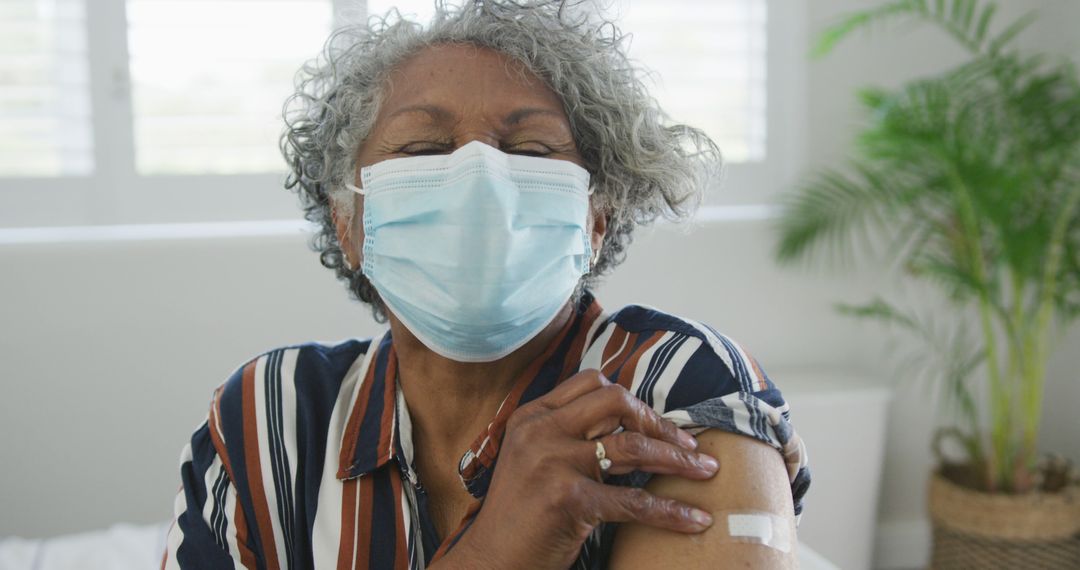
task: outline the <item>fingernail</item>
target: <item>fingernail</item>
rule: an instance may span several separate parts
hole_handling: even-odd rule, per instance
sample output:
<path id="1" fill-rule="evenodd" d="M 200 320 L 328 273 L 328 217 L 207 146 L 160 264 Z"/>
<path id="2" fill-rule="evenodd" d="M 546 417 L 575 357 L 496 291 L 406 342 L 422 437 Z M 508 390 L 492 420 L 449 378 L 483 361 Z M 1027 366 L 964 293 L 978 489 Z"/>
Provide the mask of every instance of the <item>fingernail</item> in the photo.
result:
<path id="1" fill-rule="evenodd" d="M 683 447 L 692 450 L 696 449 L 698 445 L 696 438 L 687 432 L 680 429 L 679 431 L 680 437 Z"/>
<path id="2" fill-rule="evenodd" d="M 713 519 L 709 513 L 698 509 L 691 509 L 691 519 L 697 524 L 706 527 L 711 526 L 713 522 Z"/>
<path id="3" fill-rule="evenodd" d="M 711 472 L 717 471 L 719 467 L 718 461 L 714 458 L 708 455 L 704 454 L 698 454 L 697 457 L 698 463 L 703 467 L 707 469 Z"/>

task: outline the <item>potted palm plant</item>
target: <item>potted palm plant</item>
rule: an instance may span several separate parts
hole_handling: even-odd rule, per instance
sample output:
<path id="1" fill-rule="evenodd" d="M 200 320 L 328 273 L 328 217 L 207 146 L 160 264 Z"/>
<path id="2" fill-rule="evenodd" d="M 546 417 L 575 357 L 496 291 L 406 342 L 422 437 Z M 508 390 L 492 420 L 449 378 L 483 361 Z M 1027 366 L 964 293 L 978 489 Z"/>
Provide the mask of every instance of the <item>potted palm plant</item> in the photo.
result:
<path id="1" fill-rule="evenodd" d="M 906 277 L 941 293 L 957 332 L 941 337 L 914 308 L 880 297 L 861 305 L 839 305 L 846 314 L 885 321 L 930 341 L 946 357 L 935 372 L 946 397 L 949 428 L 939 431 L 933 446 L 940 460 L 929 484 L 934 540 L 933 567 L 1080 568 L 1080 496 L 1075 474 L 1064 461 L 1040 458 L 1038 440 L 1045 381 L 1076 381 L 1072 378 L 1046 378 L 1046 364 L 1055 342 L 1080 313 L 1080 87 L 1074 62 L 1018 49 L 1013 40 L 1036 18 L 1032 13 L 1000 26 L 995 23 L 996 3 L 979 0 L 899 0 L 851 14 L 822 34 L 814 51 L 823 55 L 853 32 L 885 20 L 913 20 L 938 27 L 966 49 L 967 60 L 946 72 L 910 81 L 896 89 L 867 88 L 859 93 L 867 117 L 847 164 L 812 175 L 781 199 L 776 259 L 787 263 L 825 252 L 850 258 L 853 244 L 877 243 Z M 947 440 L 961 444 L 962 458 L 947 457 L 939 451 Z"/>

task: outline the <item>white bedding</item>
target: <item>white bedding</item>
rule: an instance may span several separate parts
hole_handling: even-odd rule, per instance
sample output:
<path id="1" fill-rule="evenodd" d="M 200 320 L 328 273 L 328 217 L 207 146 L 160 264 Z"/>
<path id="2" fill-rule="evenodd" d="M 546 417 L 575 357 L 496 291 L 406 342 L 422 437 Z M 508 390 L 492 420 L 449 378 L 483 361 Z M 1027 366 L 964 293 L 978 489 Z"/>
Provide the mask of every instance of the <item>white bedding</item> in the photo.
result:
<path id="1" fill-rule="evenodd" d="M 159 568 L 169 521 L 153 525 L 138 525 L 119 523 L 105 530 L 67 535 L 49 539 L 25 539 L 14 537 L 0 539 L 0 570 L 145 570 Z"/>
<path id="2" fill-rule="evenodd" d="M 170 523 L 166 522 L 154 525 L 135 525 L 122 523 L 114 525 L 106 530 L 67 535 L 49 539 L 25 539 L 14 537 L 0 539 L 0 570 L 151 570 L 159 567 L 164 546 L 165 535 Z M 836 566 L 830 563 L 804 545 L 799 545 L 800 567 L 804 570 L 837 570 Z"/>

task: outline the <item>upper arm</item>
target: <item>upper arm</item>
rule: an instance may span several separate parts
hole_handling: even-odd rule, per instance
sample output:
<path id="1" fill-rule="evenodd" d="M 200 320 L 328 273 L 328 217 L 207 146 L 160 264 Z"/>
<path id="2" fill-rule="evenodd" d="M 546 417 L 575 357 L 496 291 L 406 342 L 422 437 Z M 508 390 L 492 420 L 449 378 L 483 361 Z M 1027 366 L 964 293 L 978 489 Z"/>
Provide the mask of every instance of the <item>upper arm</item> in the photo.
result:
<path id="1" fill-rule="evenodd" d="M 243 453 L 242 439 L 234 434 L 226 436 L 227 426 L 235 424 L 240 410 L 226 394 L 241 390 L 246 366 L 239 370 L 214 393 L 207 418 L 196 430 L 181 454 L 180 467 L 181 485 L 175 501 L 173 522 L 168 533 L 161 569 L 185 569 L 254 568 L 258 566 L 258 546 L 247 525 L 245 511 L 246 494 L 237 487 L 236 470 L 244 468 L 235 462 Z"/>
<path id="2" fill-rule="evenodd" d="M 621 524 L 615 535 L 609 567 L 616 570 L 627 570 L 663 567 L 758 568 L 796 568 L 795 521 L 791 488 L 782 456 L 768 444 L 743 435 L 712 429 L 698 435 L 699 450 L 716 458 L 720 464 L 719 472 L 708 481 L 694 481 L 674 476 L 657 475 L 645 488 L 655 495 L 672 498 L 696 506 L 714 515 L 714 525 L 701 534 L 690 535 L 634 524 Z M 720 511 L 759 511 L 774 514 L 788 526 L 793 546 L 787 553 L 765 545 L 727 541 L 726 516 L 717 516 Z"/>
<path id="3" fill-rule="evenodd" d="M 247 530 L 241 506 L 227 464 L 214 449 L 208 424 L 204 423 L 194 434 L 190 444 L 184 447 L 181 457 L 181 486 L 175 501 L 173 522 L 168 533 L 161 569 L 219 569 L 239 567 L 255 568 L 255 557 L 246 540 Z"/>

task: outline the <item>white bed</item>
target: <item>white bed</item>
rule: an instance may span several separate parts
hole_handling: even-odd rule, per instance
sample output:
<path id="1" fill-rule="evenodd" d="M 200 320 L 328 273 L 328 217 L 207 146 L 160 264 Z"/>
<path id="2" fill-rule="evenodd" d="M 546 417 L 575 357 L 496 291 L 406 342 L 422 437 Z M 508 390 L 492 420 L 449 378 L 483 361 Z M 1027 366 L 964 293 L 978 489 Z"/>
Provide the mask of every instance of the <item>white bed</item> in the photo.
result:
<path id="1" fill-rule="evenodd" d="M 66 535 L 48 539 L 26 539 L 11 537 L 0 540 L 0 570 L 142 570 L 158 568 L 165 545 L 165 536 L 170 523 L 165 522 L 152 525 L 117 524 L 105 530 Z"/>
<path id="2" fill-rule="evenodd" d="M 154 525 L 117 524 L 106 530 L 75 534 L 42 540 L 34 540 L 11 537 L 0 540 L 0 570 L 144 570 L 158 568 L 169 522 Z M 803 544 L 798 555 L 802 570 L 837 570 L 837 566 L 830 563 Z"/>

